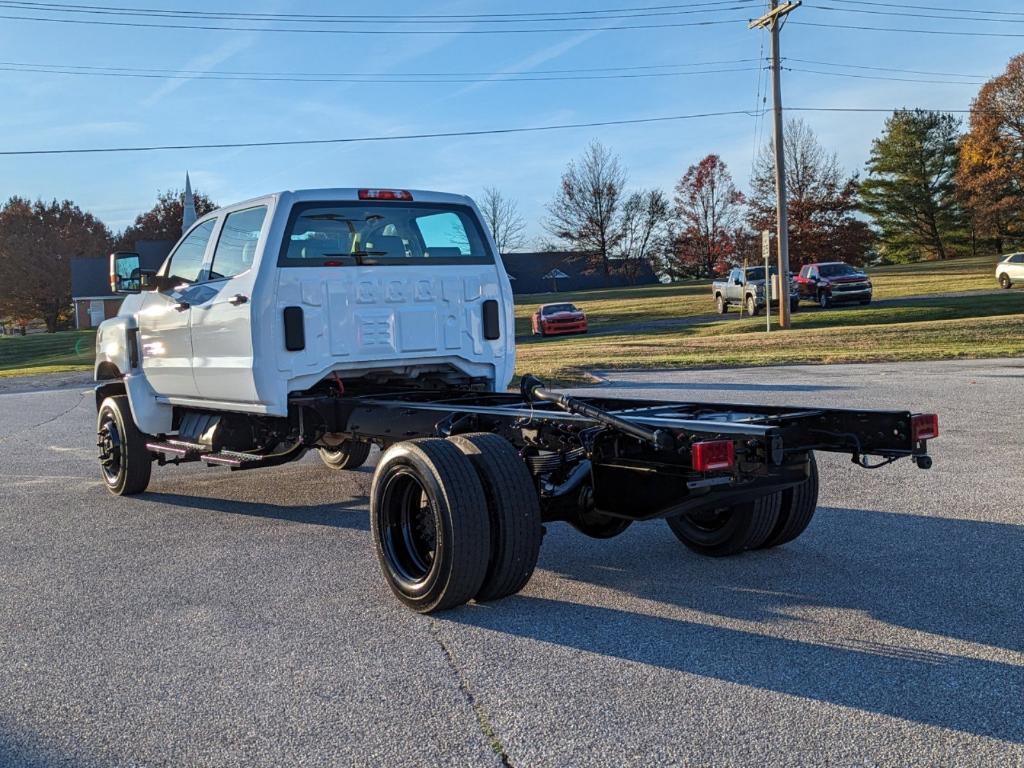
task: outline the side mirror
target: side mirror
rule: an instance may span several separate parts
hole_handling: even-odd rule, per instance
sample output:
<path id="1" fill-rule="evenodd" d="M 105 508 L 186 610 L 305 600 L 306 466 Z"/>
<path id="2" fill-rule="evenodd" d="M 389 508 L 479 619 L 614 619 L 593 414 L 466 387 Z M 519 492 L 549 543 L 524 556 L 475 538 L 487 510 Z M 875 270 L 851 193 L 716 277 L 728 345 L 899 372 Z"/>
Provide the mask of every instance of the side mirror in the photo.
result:
<path id="1" fill-rule="evenodd" d="M 113 292 L 119 294 L 139 293 L 141 289 L 141 278 L 140 257 L 138 253 L 128 252 L 117 252 L 110 255 L 110 285 Z"/>

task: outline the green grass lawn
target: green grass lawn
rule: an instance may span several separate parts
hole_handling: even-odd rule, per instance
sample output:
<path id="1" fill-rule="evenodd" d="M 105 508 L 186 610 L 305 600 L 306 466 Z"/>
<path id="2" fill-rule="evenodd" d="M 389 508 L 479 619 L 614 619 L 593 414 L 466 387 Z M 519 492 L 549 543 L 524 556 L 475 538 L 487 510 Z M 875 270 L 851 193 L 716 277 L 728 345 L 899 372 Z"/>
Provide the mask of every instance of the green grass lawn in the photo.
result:
<path id="1" fill-rule="evenodd" d="M 67 331 L 53 334 L 34 334 L 26 336 L 0 336 L 0 377 L 8 376 L 83 370 L 91 370 L 94 359 L 95 331 Z"/>
<path id="2" fill-rule="evenodd" d="M 519 346 L 517 370 L 564 381 L 585 380 L 585 371 L 618 368 L 736 365 L 754 365 L 787 362 L 852 362 L 1024 355 L 1024 289 L 1003 292 L 927 298 L 885 306 L 840 306 L 825 311 L 810 307 L 793 315 L 793 330 L 764 335 L 764 317 L 746 318 L 735 313 L 689 326 L 594 336 L 553 338 Z M 594 330 L 622 323 L 636 323 L 713 314 L 708 280 L 660 285 L 517 297 L 517 333 L 529 334 L 529 317 L 539 304 L 559 300 L 573 301 L 585 307 Z M 986 291 L 994 288 L 994 257 L 987 257 L 869 269 L 878 299 L 889 299 L 961 291 Z M 0 377 L 5 376 L 90 369 L 93 362 L 95 334 L 91 330 L 0 338 Z"/>
<path id="3" fill-rule="evenodd" d="M 715 312 L 710 289 L 711 280 L 681 282 L 665 285 L 630 287 L 574 292 L 516 296 L 516 334 L 523 335 L 530 334 L 530 317 L 541 304 L 562 301 L 575 302 L 586 311 L 592 328 L 596 329 L 615 324 L 667 320 L 711 314 Z M 876 299 L 888 299 L 945 292 L 991 290 L 998 288 L 994 275 L 998 257 L 992 256 L 874 268 L 867 270 L 872 280 Z"/>
<path id="4" fill-rule="evenodd" d="M 542 343 L 521 345 L 517 353 L 517 370 L 520 375 L 529 372 L 557 382 L 588 381 L 587 371 L 623 369 L 776 365 L 783 363 L 877 362 L 1020 356 L 1024 354 L 1024 312 L 1015 314 L 952 319 L 909 320 L 892 324 L 856 323 L 845 325 L 838 323 L 797 325 L 793 330 L 768 334 L 757 332 L 757 320 L 694 326 L 667 331 L 587 337 L 581 336 L 549 339 Z"/>

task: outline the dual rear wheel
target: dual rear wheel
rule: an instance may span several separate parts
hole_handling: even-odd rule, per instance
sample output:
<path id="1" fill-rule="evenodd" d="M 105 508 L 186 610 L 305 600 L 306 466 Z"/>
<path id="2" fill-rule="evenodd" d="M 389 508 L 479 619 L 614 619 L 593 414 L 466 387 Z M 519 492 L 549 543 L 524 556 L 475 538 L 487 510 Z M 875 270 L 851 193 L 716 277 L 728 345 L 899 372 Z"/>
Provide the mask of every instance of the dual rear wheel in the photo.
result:
<path id="1" fill-rule="evenodd" d="M 819 484 L 815 456 L 809 454 L 809 475 L 804 482 L 786 491 L 759 497 L 745 503 L 677 516 L 666 520 L 673 533 L 690 549 L 704 555 L 721 557 L 737 554 L 746 550 L 761 549 L 779 546 L 795 539 L 807 528 L 816 509 Z"/>
<path id="2" fill-rule="evenodd" d="M 495 600 L 521 591 L 534 571 L 542 537 L 540 509 L 532 478 L 513 446 L 495 434 L 479 433 L 443 439 L 433 438 L 401 442 L 385 451 L 376 468 L 370 494 L 371 524 L 377 557 L 388 585 L 401 602 L 417 612 L 426 613 L 452 608 L 474 599 L 480 601 Z"/>

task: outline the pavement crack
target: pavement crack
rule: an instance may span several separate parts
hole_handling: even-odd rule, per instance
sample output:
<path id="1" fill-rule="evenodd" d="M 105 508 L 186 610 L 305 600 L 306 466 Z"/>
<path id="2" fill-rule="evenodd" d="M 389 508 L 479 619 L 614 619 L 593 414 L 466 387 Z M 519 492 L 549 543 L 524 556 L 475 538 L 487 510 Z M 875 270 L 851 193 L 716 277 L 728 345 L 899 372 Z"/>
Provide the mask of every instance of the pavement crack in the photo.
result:
<path id="1" fill-rule="evenodd" d="M 76 403 L 54 416 L 36 424 L 31 425 L 11 434 L 4 436 L 0 436 L 0 443 L 2 443 L 25 434 L 39 428 L 51 423 L 69 414 L 80 406 L 92 392 L 88 391 L 83 393 L 81 397 Z"/>
<path id="2" fill-rule="evenodd" d="M 449 666 L 457 681 L 459 689 L 464 698 L 475 714 L 480 732 L 486 740 L 504 768 L 515 768 L 481 704 L 477 700 L 470 687 L 468 681 L 456 662 L 453 651 L 442 636 L 438 625 L 435 620 L 430 620 L 430 632 L 442 651 Z"/>

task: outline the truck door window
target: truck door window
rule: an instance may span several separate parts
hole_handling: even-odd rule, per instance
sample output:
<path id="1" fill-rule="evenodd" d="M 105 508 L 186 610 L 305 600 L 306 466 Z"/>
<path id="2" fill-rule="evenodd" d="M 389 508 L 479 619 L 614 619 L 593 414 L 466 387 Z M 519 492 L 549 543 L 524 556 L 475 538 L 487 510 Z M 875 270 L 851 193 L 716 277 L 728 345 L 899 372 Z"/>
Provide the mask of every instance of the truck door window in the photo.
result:
<path id="1" fill-rule="evenodd" d="M 183 283 L 192 283 L 197 280 L 203 264 L 206 249 L 214 228 L 216 220 L 211 219 L 201 223 L 195 227 L 191 231 L 172 253 L 162 269 L 161 274 L 172 279 L 175 285 Z"/>
<path id="2" fill-rule="evenodd" d="M 214 280 L 233 277 L 251 269 L 261 230 L 267 211 L 265 206 L 253 208 L 228 214 L 219 236 L 209 274 L 209 279 Z"/>

